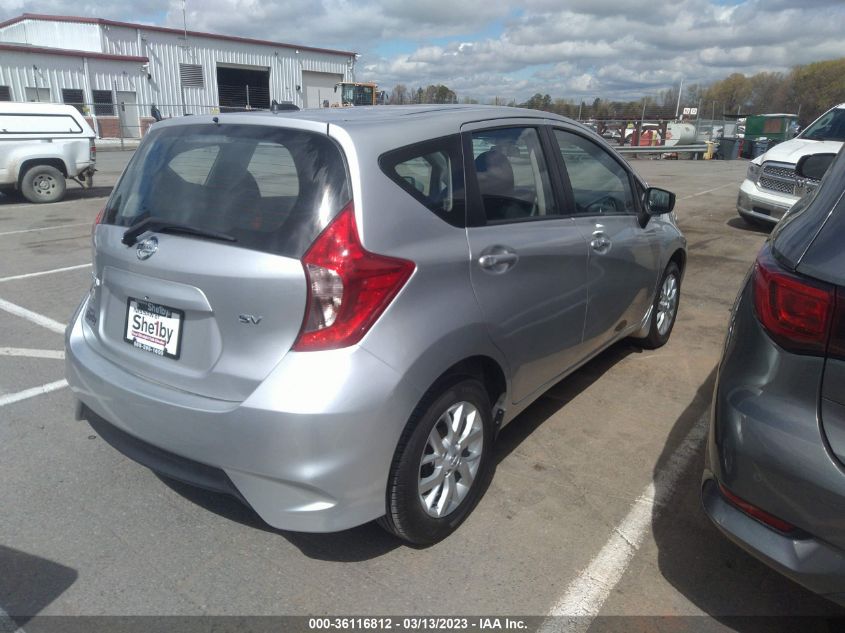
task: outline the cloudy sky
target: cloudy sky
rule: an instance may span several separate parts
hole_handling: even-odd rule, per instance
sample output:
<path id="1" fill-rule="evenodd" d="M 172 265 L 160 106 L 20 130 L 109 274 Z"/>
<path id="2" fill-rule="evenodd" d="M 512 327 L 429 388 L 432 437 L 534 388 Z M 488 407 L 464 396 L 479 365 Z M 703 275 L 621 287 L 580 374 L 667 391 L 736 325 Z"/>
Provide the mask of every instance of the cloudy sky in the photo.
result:
<path id="1" fill-rule="evenodd" d="M 783 71 L 796 64 L 845 56 L 842 27 L 845 22 L 845 0 L 524 0 L 520 2 L 490 0 L 187 0 L 188 29 L 357 51 L 361 55 L 357 67 L 358 80 L 373 80 L 389 90 L 399 82 L 412 87 L 442 82 L 463 96 L 485 100 L 497 97 L 522 101 L 537 92 L 575 100 L 598 97 L 625 99 L 654 94 L 680 81 L 706 83 L 736 72 Z M 92 16 L 170 26 L 182 26 L 182 0 L 4 0 L 0 9 L 2 20 L 26 12 Z"/>

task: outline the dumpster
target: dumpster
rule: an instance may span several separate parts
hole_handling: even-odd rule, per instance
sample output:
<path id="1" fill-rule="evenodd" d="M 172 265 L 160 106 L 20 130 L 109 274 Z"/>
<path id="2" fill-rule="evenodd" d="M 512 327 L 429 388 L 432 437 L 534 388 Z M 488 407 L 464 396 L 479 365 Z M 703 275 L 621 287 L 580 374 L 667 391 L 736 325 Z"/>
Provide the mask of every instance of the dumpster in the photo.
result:
<path id="1" fill-rule="evenodd" d="M 746 121 L 745 138 L 754 140 L 767 139 L 772 139 L 780 141 L 788 140 L 794 137 L 798 118 L 796 114 L 766 114 L 748 116 Z"/>
<path id="2" fill-rule="evenodd" d="M 718 157 L 724 160 L 734 160 L 738 158 L 740 145 L 743 139 L 732 137 L 724 137 L 719 140 L 719 147 L 717 153 Z"/>

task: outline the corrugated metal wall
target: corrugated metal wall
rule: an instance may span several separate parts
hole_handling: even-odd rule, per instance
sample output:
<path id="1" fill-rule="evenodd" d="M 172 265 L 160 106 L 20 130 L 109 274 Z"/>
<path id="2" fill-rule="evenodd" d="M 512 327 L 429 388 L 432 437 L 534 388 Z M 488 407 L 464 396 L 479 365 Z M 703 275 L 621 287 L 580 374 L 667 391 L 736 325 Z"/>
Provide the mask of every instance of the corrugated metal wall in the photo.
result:
<path id="1" fill-rule="evenodd" d="M 101 52 L 101 42 L 99 25 L 93 24 L 25 19 L 18 23 L 0 29 L 0 42 L 21 43 L 37 46 Z"/>
<path id="2" fill-rule="evenodd" d="M 150 61 L 147 69 L 138 62 L 89 59 L 90 90 L 134 91 L 145 116 L 151 103 L 157 103 L 164 117 L 205 113 L 218 105 L 216 68 L 218 63 L 270 70 L 270 98 L 279 101 L 292 101 L 301 107 L 305 104 L 302 70 L 340 75 L 351 81 L 350 59 L 345 55 L 189 36 L 187 40 L 176 34 L 115 26 L 29 20 L 0 30 L 0 41 L 20 41 L 25 36 L 28 44 L 121 55 L 146 56 Z M 33 65 L 41 69 L 38 86 L 51 85 L 51 100 L 62 102 L 61 88 L 80 88 L 86 90 L 86 101 L 92 97 L 86 88 L 83 59 L 36 53 L 3 52 L 0 57 L 0 85 L 10 85 L 13 100 L 25 101 L 25 86 L 36 87 Z M 201 64 L 203 68 L 204 87 L 180 87 L 179 63 Z"/>
<path id="3" fill-rule="evenodd" d="M 0 61 L 0 85 L 9 85 L 13 101 L 26 101 L 26 87 L 50 87 L 50 101 L 62 102 L 62 88 L 84 89 L 84 70 L 82 58 L 65 57 L 32 53 L 23 53 L 3 51 Z"/>

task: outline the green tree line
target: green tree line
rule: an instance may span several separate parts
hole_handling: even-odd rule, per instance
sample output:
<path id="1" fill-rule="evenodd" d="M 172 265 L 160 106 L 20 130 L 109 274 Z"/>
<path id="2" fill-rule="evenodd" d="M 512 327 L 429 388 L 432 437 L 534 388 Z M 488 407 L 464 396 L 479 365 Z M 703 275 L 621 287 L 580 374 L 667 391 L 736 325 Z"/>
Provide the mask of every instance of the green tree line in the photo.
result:
<path id="1" fill-rule="evenodd" d="M 777 113 L 781 112 L 798 114 L 802 125 L 806 125 L 835 104 L 845 102 L 845 57 L 793 67 L 788 73 L 762 72 L 750 76 L 734 73 L 721 80 L 708 84 L 692 84 L 683 86 L 680 107 L 697 107 L 701 118 L 722 118 L 726 115 Z M 576 101 L 538 93 L 522 103 L 497 98 L 489 102 L 548 111 L 574 118 L 621 119 L 628 118 L 673 119 L 678 103 L 678 86 L 650 96 L 631 101 L 604 100 L 598 97 L 590 101 Z M 458 103 L 459 99 L 454 91 L 442 84 L 410 89 L 403 84 L 398 84 L 390 95 L 389 104 L 430 103 Z M 461 103 L 478 103 L 474 99 L 463 97 Z"/>

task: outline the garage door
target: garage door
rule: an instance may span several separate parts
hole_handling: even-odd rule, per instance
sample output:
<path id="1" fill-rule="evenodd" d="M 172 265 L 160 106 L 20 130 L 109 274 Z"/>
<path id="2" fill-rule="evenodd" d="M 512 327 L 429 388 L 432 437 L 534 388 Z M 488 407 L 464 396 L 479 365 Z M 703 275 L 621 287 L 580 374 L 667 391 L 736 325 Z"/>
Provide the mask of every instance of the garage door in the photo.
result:
<path id="1" fill-rule="evenodd" d="M 323 107 L 325 100 L 331 105 L 339 105 L 340 101 L 340 92 L 335 93 L 334 88 L 337 83 L 343 80 L 343 76 L 339 74 L 304 71 L 302 73 L 304 104 L 304 108 L 316 108 Z"/>

